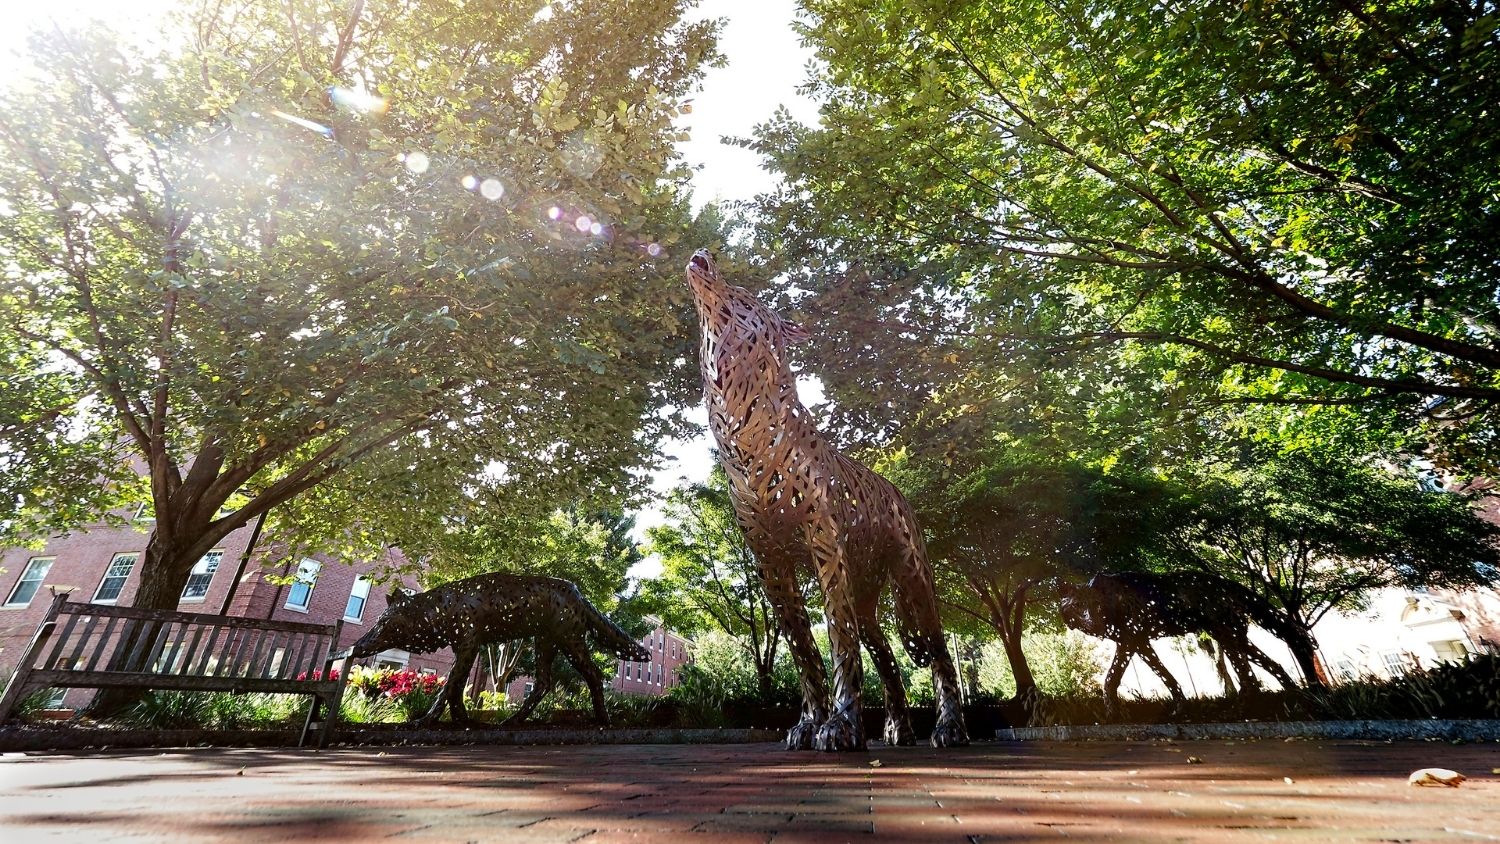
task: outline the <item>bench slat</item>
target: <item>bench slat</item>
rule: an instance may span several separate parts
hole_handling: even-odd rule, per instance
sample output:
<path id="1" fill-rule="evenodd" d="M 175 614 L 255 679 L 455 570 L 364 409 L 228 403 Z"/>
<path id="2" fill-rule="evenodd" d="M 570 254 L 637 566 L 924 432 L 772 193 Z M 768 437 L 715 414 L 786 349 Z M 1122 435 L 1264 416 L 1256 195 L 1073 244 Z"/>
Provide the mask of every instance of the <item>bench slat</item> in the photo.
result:
<path id="1" fill-rule="evenodd" d="M 181 662 L 178 669 L 175 673 L 179 675 L 189 675 L 191 666 L 204 632 L 205 624 L 195 624 L 192 637 L 182 655 Z"/>
<path id="2" fill-rule="evenodd" d="M 109 616 L 104 630 L 97 645 L 92 653 L 84 670 L 93 671 L 98 663 L 100 656 L 107 651 L 119 617 L 115 616 Z"/>
<path id="3" fill-rule="evenodd" d="M 202 623 L 207 614 L 176 611 L 150 610 L 109 605 L 84 604 L 69 602 L 62 606 L 60 613 L 82 615 L 96 614 L 100 616 L 161 621 L 172 621 L 188 623 Z M 228 627 L 237 627 L 258 630 L 295 630 L 303 632 L 326 633 L 329 626 L 307 622 L 275 621 L 234 616 L 212 616 L 217 624 Z"/>
<path id="4" fill-rule="evenodd" d="M 67 664 L 70 669 L 76 667 L 82 655 L 84 647 L 88 644 L 97 625 L 100 617 L 92 614 L 89 618 L 82 631 L 75 639 L 76 643 L 73 649 L 67 657 Z"/>
<path id="5" fill-rule="evenodd" d="M 270 692 L 310 694 L 329 694 L 336 690 L 337 682 L 315 681 L 294 681 L 257 678 L 231 678 L 189 677 L 141 672 L 92 672 L 65 670 L 38 670 L 31 673 L 34 680 L 56 687 L 87 687 L 91 688 L 124 687 L 197 691 Z"/>
<path id="6" fill-rule="evenodd" d="M 53 646 L 49 654 L 40 667 L 47 668 L 58 668 L 58 660 L 77 623 L 79 616 L 70 614 L 60 630 L 53 635 Z"/>
<path id="7" fill-rule="evenodd" d="M 251 677 L 255 676 L 255 672 L 261 657 L 262 652 L 266 643 L 267 633 L 263 631 L 256 631 L 255 640 L 255 646 L 248 661 L 244 666 L 242 674 L 236 676 Z"/>
<path id="8" fill-rule="evenodd" d="M 215 647 L 220 637 L 221 632 L 224 628 L 216 623 L 210 626 L 210 635 L 204 646 L 203 652 L 196 666 L 186 673 L 191 676 L 206 676 L 212 659 L 216 651 Z"/>

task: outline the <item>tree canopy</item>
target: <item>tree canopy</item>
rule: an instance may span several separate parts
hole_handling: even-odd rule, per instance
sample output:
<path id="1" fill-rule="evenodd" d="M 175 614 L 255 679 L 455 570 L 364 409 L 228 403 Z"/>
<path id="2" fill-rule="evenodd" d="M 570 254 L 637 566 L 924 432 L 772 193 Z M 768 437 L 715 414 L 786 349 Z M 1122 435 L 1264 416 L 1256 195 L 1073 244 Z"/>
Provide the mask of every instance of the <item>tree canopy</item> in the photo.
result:
<path id="1" fill-rule="evenodd" d="M 759 566 L 734 516 L 725 471 L 716 466 L 708 482 L 675 489 L 668 498 L 665 524 L 648 529 L 649 552 L 659 556 L 663 572 L 643 585 L 641 592 L 647 610 L 658 614 L 669 627 L 689 635 L 717 629 L 731 638 L 747 655 L 754 669 L 762 699 L 769 699 L 782 635 L 771 604 L 760 583 Z"/>
<path id="2" fill-rule="evenodd" d="M 35 33 L 27 70 L 0 101 L 0 528 L 8 541 L 81 525 L 126 501 L 149 501 L 157 515 L 138 602 L 173 606 L 189 567 L 226 533 L 269 511 L 297 539 L 367 552 L 391 541 L 418 557 L 463 525 L 499 511 L 541 514 L 580 497 L 622 498 L 676 417 L 662 411 L 692 380 L 681 359 L 689 343 L 672 245 L 691 224 L 681 194 L 687 173 L 673 158 L 679 104 L 715 56 L 712 23 L 684 23 L 685 0 L 545 5 L 439 0 L 371 0 L 350 5 L 297 0 L 283 4 L 197 4 L 180 13 L 157 46 L 121 43 L 97 27 Z"/>
<path id="3" fill-rule="evenodd" d="M 790 271 L 789 289 L 813 292 L 810 304 L 838 317 L 827 342 L 843 344 L 828 379 L 847 430 L 879 438 L 925 414 L 970 417 L 1045 390 L 1042 407 L 1075 404 L 1091 425 L 1228 410 L 1224 421 L 1261 436 L 1359 439 L 1362 446 L 1441 441 L 1438 457 L 1476 472 L 1497 464 L 1493 408 L 1500 392 L 1497 188 L 1500 184 L 1500 19 L 1487 4 L 1214 2 L 1206 4 L 1008 0 L 914 4 L 882 0 L 808 0 L 804 33 L 819 55 L 808 89 L 822 101 L 820 126 L 802 126 L 783 113 L 747 140 L 783 177 L 785 186 L 761 199 L 760 241 Z"/>

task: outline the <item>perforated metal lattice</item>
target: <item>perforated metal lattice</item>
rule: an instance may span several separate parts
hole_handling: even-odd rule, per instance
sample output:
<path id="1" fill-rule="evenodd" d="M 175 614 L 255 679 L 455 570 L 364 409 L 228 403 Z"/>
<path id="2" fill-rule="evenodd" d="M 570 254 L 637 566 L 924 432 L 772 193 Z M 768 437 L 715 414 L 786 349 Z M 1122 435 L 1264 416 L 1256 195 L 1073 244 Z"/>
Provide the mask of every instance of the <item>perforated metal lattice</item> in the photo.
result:
<path id="1" fill-rule="evenodd" d="M 1212 575 L 1190 572 L 1166 573 L 1127 572 L 1095 575 L 1086 586 L 1062 584 L 1061 618 L 1068 627 L 1116 642 L 1116 651 L 1105 678 L 1105 700 L 1110 712 L 1118 708 L 1118 689 L 1130 659 L 1137 655 L 1161 678 L 1176 702 L 1185 700 L 1181 687 L 1161 662 L 1151 645 L 1152 639 L 1205 633 L 1213 638 L 1233 667 L 1243 691 L 1260 689 L 1251 667 L 1252 662 L 1266 670 L 1286 689 L 1295 688 L 1295 683 L 1282 667 L 1247 638 L 1251 620 L 1275 627 L 1274 615 L 1265 600 L 1232 582 Z"/>
<path id="2" fill-rule="evenodd" d="M 630 661 L 649 662 L 650 653 L 595 608 L 571 582 L 551 577 L 491 573 L 455 581 L 415 595 L 392 592 L 389 606 L 370 630 L 351 647 L 350 656 L 359 659 L 391 648 L 426 654 L 451 646 L 455 655 L 455 663 L 445 688 L 418 723 L 434 724 L 447 706 L 455 723 L 469 722 L 463 701 L 464 682 L 482 645 L 528 639 L 534 642 L 537 669 L 533 688 L 506 724 L 521 723 L 553 687 L 553 661 L 561 654 L 588 683 L 597 722 L 608 725 L 603 692 L 603 675 L 591 658 L 587 637 L 592 634 L 597 646 Z"/>
<path id="3" fill-rule="evenodd" d="M 863 642 L 881 676 L 888 716 L 884 737 L 891 743 L 913 744 L 905 695 L 895 657 L 881 630 L 877 613 L 881 591 L 891 583 L 903 644 L 917 664 L 932 666 L 938 711 L 933 746 L 966 744 L 956 671 L 943 641 L 931 570 L 919 528 L 909 503 L 888 481 L 840 453 L 822 438 L 799 399 L 788 359 L 788 346 L 807 336 L 801 327 L 782 318 L 744 289 L 725 282 L 708 251 L 698 251 L 685 268 L 702 328 L 700 364 L 710 425 L 729 479 L 736 517 L 759 564 L 762 583 L 797 664 L 803 697 L 802 718 L 788 733 L 789 749 L 856 750 L 866 746 L 860 715 L 861 662 L 858 648 Z M 801 566 L 812 569 L 824 593 L 834 672 L 832 698 L 798 583 Z"/>

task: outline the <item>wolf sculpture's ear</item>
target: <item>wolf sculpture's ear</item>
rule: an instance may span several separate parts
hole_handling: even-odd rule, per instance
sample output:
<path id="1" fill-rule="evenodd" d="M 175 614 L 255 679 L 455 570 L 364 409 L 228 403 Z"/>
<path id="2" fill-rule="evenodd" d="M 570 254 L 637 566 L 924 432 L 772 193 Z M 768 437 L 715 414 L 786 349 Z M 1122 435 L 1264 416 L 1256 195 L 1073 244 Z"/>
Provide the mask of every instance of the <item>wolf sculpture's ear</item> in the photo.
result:
<path id="1" fill-rule="evenodd" d="M 808 330 L 798 323 L 784 319 L 782 321 L 782 330 L 785 341 L 789 346 L 806 341 L 811 338 L 811 334 Z"/>
<path id="2" fill-rule="evenodd" d="M 390 606 L 394 606 L 407 600 L 409 596 L 408 592 L 400 586 L 394 586 L 388 594 L 386 603 Z"/>

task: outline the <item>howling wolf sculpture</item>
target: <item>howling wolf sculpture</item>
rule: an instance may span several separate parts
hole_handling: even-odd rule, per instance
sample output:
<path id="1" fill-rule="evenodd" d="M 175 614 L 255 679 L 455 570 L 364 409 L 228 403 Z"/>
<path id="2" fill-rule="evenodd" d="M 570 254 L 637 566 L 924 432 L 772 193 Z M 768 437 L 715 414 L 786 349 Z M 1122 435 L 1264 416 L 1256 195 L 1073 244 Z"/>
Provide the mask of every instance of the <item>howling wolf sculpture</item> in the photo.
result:
<path id="1" fill-rule="evenodd" d="M 392 592 L 389 606 L 370 630 L 354 644 L 347 655 L 358 659 L 393 648 L 424 654 L 451 646 L 456 661 L 443 691 L 417 723 L 434 724 L 448 705 L 454 723 L 471 722 L 463 705 L 464 682 L 482 645 L 528 638 L 534 639 L 537 666 L 533 689 L 506 723 L 519 723 L 525 719 L 551 687 L 553 661 L 559 651 L 588 683 L 597 722 L 608 725 L 604 703 L 602 674 L 593 662 L 585 635 L 592 634 L 596 644 L 628 661 L 648 662 L 651 654 L 586 600 L 572 582 L 550 577 L 492 573 L 455 581 L 415 595 Z"/>
<path id="2" fill-rule="evenodd" d="M 685 268 L 701 327 L 700 366 L 709 420 L 730 485 L 736 518 L 759 562 L 761 580 L 798 668 L 803 699 L 801 719 L 786 736 L 788 749 L 853 750 L 865 748 L 861 711 L 862 670 L 859 647 L 862 641 L 882 678 L 887 710 L 885 740 L 893 744 L 914 744 L 900 672 L 877 618 L 881 592 L 892 581 L 895 611 L 905 648 L 919 665 L 932 665 L 939 717 L 930 741 L 935 747 L 967 744 L 955 667 L 944 644 L 931 571 L 919 526 L 907 501 L 887 480 L 841 454 L 821 437 L 797 395 L 786 347 L 807 335 L 743 289 L 725 282 L 709 252 L 700 249 Z M 815 644 L 799 585 L 798 569 L 811 569 L 824 591 L 834 675 L 831 701 L 823 662 Z"/>

